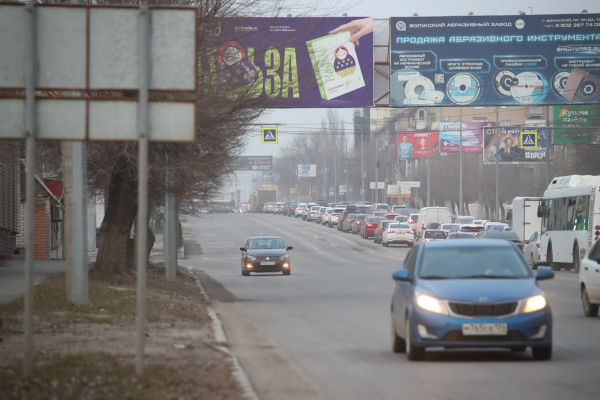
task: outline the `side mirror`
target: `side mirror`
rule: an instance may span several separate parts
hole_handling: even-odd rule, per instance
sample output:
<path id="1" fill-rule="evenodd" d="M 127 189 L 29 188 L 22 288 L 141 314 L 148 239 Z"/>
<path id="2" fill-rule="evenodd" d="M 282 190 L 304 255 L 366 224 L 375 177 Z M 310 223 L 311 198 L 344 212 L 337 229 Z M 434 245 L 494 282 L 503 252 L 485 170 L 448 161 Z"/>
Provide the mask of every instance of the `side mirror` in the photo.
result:
<path id="1" fill-rule="evenodd" d="M 409 277 L 409 271 L 405 269 L 400 269 L 393 272 L 392 278 L 397 281 L 407 281 L 407 282 L 411 281 Z"/>
<path id="2" fill-rule="evenodd" d="M 542 205 L 538 205 L 537 212 L 537 216 L 538 218 L 542 218 L 544 215 L 544 206 Z"/>
<path id="3" fill-rule="evenodd" d="M 291 250 L 294 248 L 291 246 L 289 246 L 285 249 L 287 250 Z"/>
<path id="4" fill-rule="evenodd" d="M 246 248 L 244 247 L 240 247 L 241 252 L 242 251 L 246 251 Z"/>
<path id="5" fill-rule="evenodd" d="M 524 240 L 523 243 L 525 244 L 529 244 L 529 240 Z"/>
<path id="6" fill-rule="evenodd" d="M 538 281 L 550 279 L 554 278 L 554 272 L 551 268 L 543 267 L 538 267 L 536 279 Z"/>

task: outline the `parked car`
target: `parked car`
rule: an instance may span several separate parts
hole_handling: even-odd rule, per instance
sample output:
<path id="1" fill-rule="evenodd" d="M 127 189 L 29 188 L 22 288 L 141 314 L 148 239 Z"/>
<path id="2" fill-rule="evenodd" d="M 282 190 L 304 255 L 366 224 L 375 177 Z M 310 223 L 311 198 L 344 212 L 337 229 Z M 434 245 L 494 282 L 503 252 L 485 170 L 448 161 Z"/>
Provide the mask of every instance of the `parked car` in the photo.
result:
<path id="1" fill-rule="evenodd" d="M 292 250 L 291 246 L 286 247 L 283 241 L 280 237 L 269 237 L 262 236 L 248 238 L 245 246 L 240 248 L 242 252 L 241 263 L 242 276 L 249 276 L 251 272 L 281 272 L 285 275 L 291 275 L 291 261 L 287 251 Z"/>
<path id="2" fill-rule="evenodd" d="M 275 214 L 276 212 L 276 202 L 269 202 L 264 205 L 263 212 L 268 213 Z"/>
<path id="3" fill-rule="evenodd" d="M 345 233 L 350 232 L 351 232 L 353 222 L 357 215 L 360 215 L 357 213 L 351 213 L 347 215 L 343 223 L 342 231 Z"/>
<path id="4" fill-rule="evenodd" d="M 339 221 L 339 218 L 342 212 L 346 211 L 345 210 L 344 208 L 334 208 L 332 212 L 330 213 L 329 220 L 328 224 L 329 228 L 333 228 L 333 226 L 337 226 Z"/>
<path id="5" fill-rule="evenodd" d="M 407 223 L 390 222 L 386 229 L 383 233 L 382 244 L 383 246 L 387 247 L 391 244 L 405 244 L 409 247 L 413 247 L 414 243 L 414 232 Z"/>
<path id="6" fill-rule="evenodd" d="M 329 207 L 326 207 L 325 210 L 324 214 L 322 216 L 321 224 L 324 225 L 328 225 L 330 218 L 331 213 L 333 212 L 333 208 Z"/>
<path id="7" fill-rule="evenodd" d="M 581 261 L 580 265 L 579 282 L 580 292 L 584 315 L 588 317 L 594 317 L 598 315 L 600 303 L 600 240 L 596 240 L 586 255 Z"/>
<path id="8" fill-rule="evenodd" d="M 318 211 L 316 221 L 317 224 L 321 224 L 323 220 L 323 216 L 324 216 L 328 207 L 325 207 L 321 206 Z"/>
<path id="9" fill-rule="evenodd" d="M 338 224 L 338 231 L 342 231 L 344 227 L 344 222 L 348 215 L 357 213 L 356 208 L 350 209 L 350 211 L 347 207 L 340 215 L 339 217 Z"/>
<path id="10" fill-rule="evenodd" d="M 374 243 L 382 243 L 383 236 L 383 232 L 387 229 L 391 221 L 386 218 L 381 221 L 378 222 L 373 234 L 374 238 Z"/>
<path id="11" fill-rule="evenodd" d="M 522 252 L 524 246 L 523 242 L 519 238 L 515 231 L 501 231 L 489 230 L 487 231 L 482 231 L 476 235 L 478 239 L 500 239 L 507 240 L 513 242 Z"/>
<path id="12" fill-rule="evenodd" d="M 314 206 L 320 207 L 318 204 L 314 203 L 309 203 L 308 202 L 307 207 L 303 212 L 303 220 L 306 221 L 308 220 L 308 215 L 309 217 L 310 212 Z"/>
<path id="13" fill-rule="evenodd" d="M 535 231 L 529 239 L 524 241 L 523 253 L 526 259 L 534 271 L 536 270 L 539 264 L 540 257 L 541 239 L 541 231 Z"/>
<path id="14" fill-rule="evenodd" d="M 296 218 L 301 217 L 302 219 L 304 211 L 306 210 L 307 204 L 305 203 L 299 203 L 296 208 L 295 210 L 294 217 Z"/>
<path id="15" fill-rule="evenodd" d="M 384 220 L 388 220 L 383 217 L 373 216 L 369 216 L 364 219 L 363 223 L 361 226 L 361 238 L 366 239 L 373 236 L 376 228 L 379 222 Z"/>
<path id="16" fill-rule="evenodd" d="M 553 278 L 555 273 L 549 268 L 542 268 L 534 275 L 522 254 L 512 245 L 504 241 L 460 240 L 447 240 L 434 242 L 422 242 L 413 248 L 406 257 L 402 269 L 395 271 L 392 276 L 395 282 L 395 287 L 391 302 L 391 321 L 392 351 L 405 352 L 409 360 L 423 360 L 428 347 L 453 348 L 457 347 L 506 348 L 516 351 L 523 351 L 531 347 L 534 360 L 549 360 L 552 355 L 552 312 L 538 281 Z"/>
<path id="17" fill-rule="evenodd" d="M 295 216 L 295 211 L 298 204 L 297 202 L 291 202 L 293 203 L 289 203 L 288 208 L 287 206 L 284 210 L 284 215 L 289 216 L 287 217 L 294 216 Z"/>
<path id="18" fill-rule="evenodd" d="M 351 229 L 352 234 L 356 234 L 361 232 L 361 226 L 364 222 L 365 218 L 369 216 L 366 214 L 357 214 L 353 221 Z"/>

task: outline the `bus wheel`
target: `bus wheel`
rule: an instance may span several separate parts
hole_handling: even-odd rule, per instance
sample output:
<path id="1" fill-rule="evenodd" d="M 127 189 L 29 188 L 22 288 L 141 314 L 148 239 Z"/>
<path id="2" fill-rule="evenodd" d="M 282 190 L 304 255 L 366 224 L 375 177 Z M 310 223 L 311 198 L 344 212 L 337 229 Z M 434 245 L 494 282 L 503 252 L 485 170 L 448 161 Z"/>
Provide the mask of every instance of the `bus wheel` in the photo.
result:
<path id="1" fill-rule="evenodd" d="M 548 264 L 554 272 L 555 271 L 560 270 L 560 268 L 558 264 L 553 261 L 552 245 L 550 244 L 548 245 L 547 256 L 547 262 Z"/>
<path id="2" fill-rule="evenodd" d="M 579 248 L 577 243 L 575 243 L 573 249 L 573 262 L 572 267 L 574 271 L 574 272 L 579 273 L 580 263 L 580 259 Z"/>

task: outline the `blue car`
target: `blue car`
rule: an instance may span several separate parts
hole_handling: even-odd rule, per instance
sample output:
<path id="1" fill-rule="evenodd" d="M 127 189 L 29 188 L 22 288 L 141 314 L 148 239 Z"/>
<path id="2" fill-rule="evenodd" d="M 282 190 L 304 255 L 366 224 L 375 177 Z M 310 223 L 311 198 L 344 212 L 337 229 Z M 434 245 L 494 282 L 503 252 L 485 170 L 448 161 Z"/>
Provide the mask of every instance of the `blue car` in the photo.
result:
<path id="1" fill-rule="evenodd" d="M 462 348 L 507 348 L 521 353 L 531 346 L 534 359 L 547 361 L 552 355 L 552 316 L 550 307 L 537 281 L 553 278 L 554 274 L 550 268 L 539 268 L 536 277 L 521 252 L 512 242 L 504 240 L 489 240 L 466 239 L 440 241 L 420 242 L 408 253 L 401 269 L 392 273 L 395 284 L 391 307 L 391 326 L 392 348 L 394 352 L 406 352 L 408 360 L 423 360 L 427 347 Z"/>

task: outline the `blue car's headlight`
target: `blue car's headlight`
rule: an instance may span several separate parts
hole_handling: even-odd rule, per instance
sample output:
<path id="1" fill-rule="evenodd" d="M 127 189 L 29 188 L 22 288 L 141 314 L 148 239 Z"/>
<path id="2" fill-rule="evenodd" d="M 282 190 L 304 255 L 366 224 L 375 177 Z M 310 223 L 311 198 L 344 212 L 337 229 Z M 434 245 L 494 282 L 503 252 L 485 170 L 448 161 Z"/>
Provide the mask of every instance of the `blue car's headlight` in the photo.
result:
<path id="1" fill-rule="evenodd" d="M 416 294 L 416 304 L 422 309 L 432 312 L 445 315 L 449 314 L 443 302 L 439 299 L 429 296 L 420 294 Z"/>
<path id="2" fill-rule="evenodd" d="M 545 298 L 542 293 L 541 294 L 524 299 L 521 313 L 529 313 L 541 310 L 545 307 L 547 303 Z"/>
<path id="3" fill-rule="evenodd" d="M 250 261 L 255 261 L 257 258 L 255 256 L 247 255 L 247 260 Z"/>

